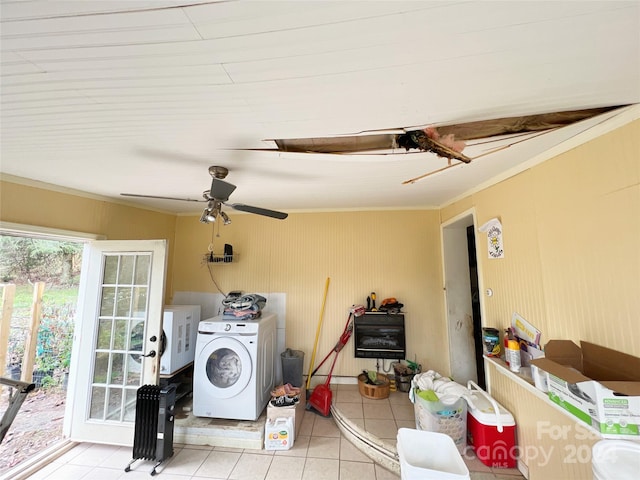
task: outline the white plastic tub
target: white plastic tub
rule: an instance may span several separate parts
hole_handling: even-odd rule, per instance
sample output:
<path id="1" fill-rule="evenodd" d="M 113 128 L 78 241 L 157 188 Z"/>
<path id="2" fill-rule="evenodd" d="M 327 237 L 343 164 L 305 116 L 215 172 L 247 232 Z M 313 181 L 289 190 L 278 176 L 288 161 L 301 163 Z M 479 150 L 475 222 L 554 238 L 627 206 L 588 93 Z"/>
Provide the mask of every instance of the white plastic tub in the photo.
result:
<path id="1" fill-rule="evenodd" d="M 397 436 L 397 449 L 399 457 L 402 480 L 470 480 L 469 472 L 452 438 L 446 434 L 406 428 L 399 428 Z"/>
<path id="2" fill-rule="evenodd" d="M 594 445 L 592 452 L 592 460 L 593 476 L 594 480 L 634 480 L 638 478 L 640 467 L 640 443 L 622 440 L 601 440 Z"/>

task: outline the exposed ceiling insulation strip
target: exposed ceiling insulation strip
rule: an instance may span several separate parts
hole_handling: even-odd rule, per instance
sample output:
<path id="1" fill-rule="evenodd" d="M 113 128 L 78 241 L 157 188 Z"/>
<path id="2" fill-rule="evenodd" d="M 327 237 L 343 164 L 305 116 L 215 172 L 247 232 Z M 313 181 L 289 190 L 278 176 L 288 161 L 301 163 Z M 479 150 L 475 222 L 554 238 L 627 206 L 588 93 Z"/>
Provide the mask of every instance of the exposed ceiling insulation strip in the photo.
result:
<path id="1" fill-rule="evenodd" d="M 619 106 L 561 112 L 557 112 L 517 117 L 502 118 L 451 125 L 436 126 L 441 138 L 451 134 L 458 140 L 471 140 L 524 132 L 542 131 L 565 126 L 604 113 Z M 388 128 L 384 133 L 366 132 L 356 135 L 326 137 L 287 139 L 273 139 L 278 149 L 265 149 L 265 151 L 273 151 L 307 153 L 343 154 L 382 151 L 396 149 L 400 146 L 398 140 L 407 134 L 423 136 L 424 129 L 419 127 L 398 129 L 405 134 L 389 133 Z M 427 140 L 422 143 L 418 141 L 414 148 L 429 150 Z M 452 156 L 440 155 L 449 158 L 457 158 L 452 153 Z"/>

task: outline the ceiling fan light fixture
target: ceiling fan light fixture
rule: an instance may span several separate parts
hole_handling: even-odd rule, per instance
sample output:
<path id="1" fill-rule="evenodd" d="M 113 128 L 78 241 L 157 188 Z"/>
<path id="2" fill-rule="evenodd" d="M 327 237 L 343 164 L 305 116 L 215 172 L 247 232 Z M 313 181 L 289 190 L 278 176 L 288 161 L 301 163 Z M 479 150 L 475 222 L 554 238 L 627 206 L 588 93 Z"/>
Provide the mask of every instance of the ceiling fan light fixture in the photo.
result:
<path id="1" fill-rule="evenodd" d="M 225 212 L 221 211 L 220 212 L 220 216 L 222 217 L 223 221 L 223 225 L 227 225 L 231 224 L 231 220 Z"/>
<path id="2" fill-rule="evenodd" d="M 214 222 L 215 222 L 215 217 L 211 215 L 209 208 L 205 208 L 200 218 L 200 222 L 204 224 L 208 224 Z"/>

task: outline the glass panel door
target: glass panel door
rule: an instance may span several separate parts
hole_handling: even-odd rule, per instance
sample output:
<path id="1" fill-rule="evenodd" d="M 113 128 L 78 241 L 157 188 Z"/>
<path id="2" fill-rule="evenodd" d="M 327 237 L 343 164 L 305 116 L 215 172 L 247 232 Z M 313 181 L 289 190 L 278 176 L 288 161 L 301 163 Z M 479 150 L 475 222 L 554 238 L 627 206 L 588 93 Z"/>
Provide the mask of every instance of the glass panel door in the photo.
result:
<path id="1" fill-rule="evenodd" d="M 87 247 L 79 296 L 78 317 L 72 362 L 77 362 L 75 379 L 71 377 L 65 419 L 65 431 L 73 440 L 132 445 L 137 391 L 142 384 L 158 384 L 159 355 L 148 355 L 158 351 L 161 330 L 166 250 L 165 241 L 114 241 L 94 242 Z"/>
<path id="2" fill-rule="evenodd" d="M 98 330 L 94 352 L 94 368 L 90 404 L 90 419 L 107 421 L 135 421 L 135 401 L 137 388 L 141 385 L 141 368 L 144 333 L 144 320 L 147 315 L 147 306 L 150 277 L 151 253 L 105 253 L 103 256 L 104 268 L 100 299 L 100 314 L 98 318 Z"/>

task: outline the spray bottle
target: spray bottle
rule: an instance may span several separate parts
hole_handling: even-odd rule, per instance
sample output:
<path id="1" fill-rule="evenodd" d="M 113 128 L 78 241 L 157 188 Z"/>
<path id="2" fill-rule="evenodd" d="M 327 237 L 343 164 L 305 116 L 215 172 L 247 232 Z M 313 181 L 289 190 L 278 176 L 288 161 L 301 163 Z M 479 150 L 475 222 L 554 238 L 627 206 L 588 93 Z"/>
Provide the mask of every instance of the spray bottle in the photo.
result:
<path id="1" fill-rule="evenodd" d="M 510 338 L 512 338 L 511 332 L 510 328 L 505 329 L 505 330 L 503 342 L 504 358 L 506 364 L 509 365 L 509 356 L 507 352 L 508 348 L 508 342 Z"/>
<path id="2" fill-rule="evenodd" d="M 521 364 L 520 347 L 518 340 L 514 339 L 509 339 L 507 343 L 506 358 L 509 365 L 510 370 L 516 373 L 520 371 Z"/>

